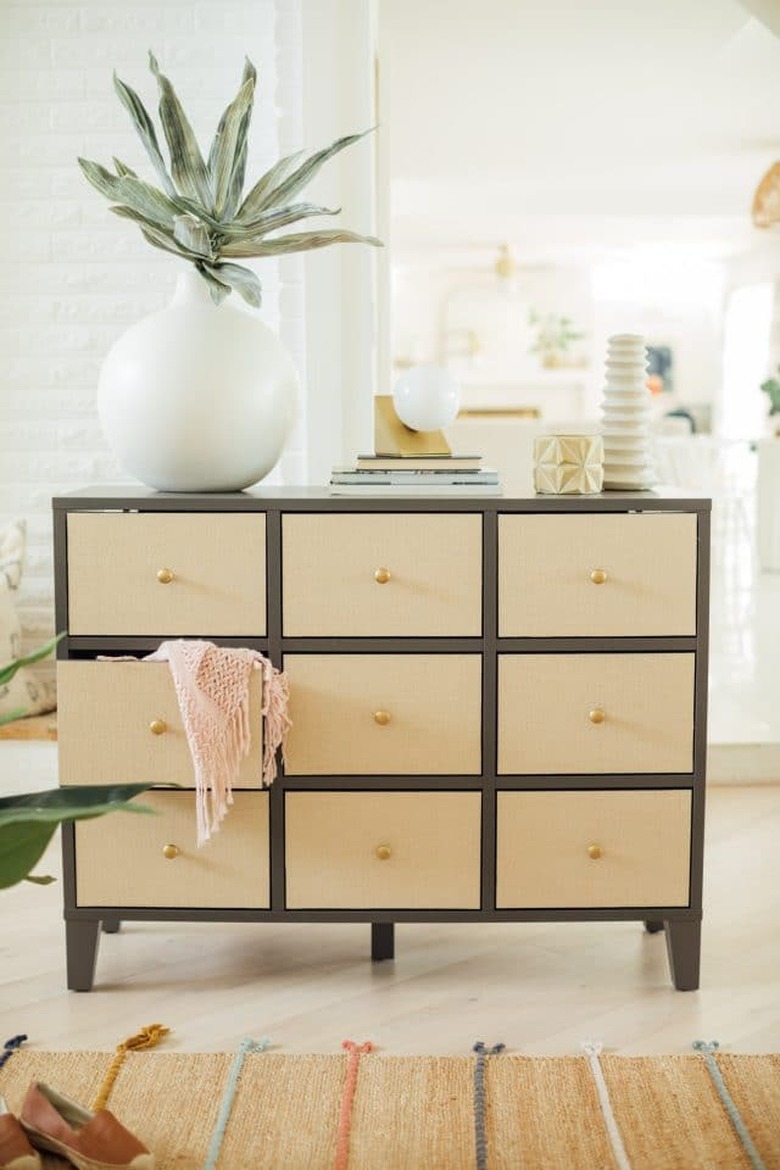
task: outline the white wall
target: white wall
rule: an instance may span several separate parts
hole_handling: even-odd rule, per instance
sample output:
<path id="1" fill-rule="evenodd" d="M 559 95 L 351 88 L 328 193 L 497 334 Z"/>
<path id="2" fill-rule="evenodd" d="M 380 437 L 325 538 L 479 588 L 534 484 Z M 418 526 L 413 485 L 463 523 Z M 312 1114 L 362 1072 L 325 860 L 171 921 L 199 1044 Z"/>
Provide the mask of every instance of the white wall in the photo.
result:
<path id="1" fill-rule="evenodd" d="M 0 525 L 20 514 L 29 522 L 28 562 L 20 602 L 28 649 L 52 632 L 51 496 L 92 483 L 119 482 L 124 478 L 102 439 L 95 412 L 95 389 L 100 363 L 115 338 L 132 322 L 164 305 L 173 291 L 177 261 L 149 247 L 133 224 L 115 219 L 103 198 L 84 180 L 75 160 L 79 154 L 109 165 L 113 154 L 153 180 L 143 149 L 112 87 L 114 69 L 156 113 L 156 84 L 146 64 L 150 48 L 177 90 L 201 140 L 208 144 L 221 111 L 238 89 L 245 54 L 257 65 L 259 82 L 250 141 L 249 182 L 280 157 L 302 145 L 300 0 L 48 0 L 3 0 L 0 9 L 0 311 L 2 382 L 0 389 Z M 263 319 L 279 332 L 305 371 L 305 333 L 302 262 L 298 258 L 257 268 L 264 285 Z M 287 482 L 305 479 L 305 415 L 275 477 Z"/>

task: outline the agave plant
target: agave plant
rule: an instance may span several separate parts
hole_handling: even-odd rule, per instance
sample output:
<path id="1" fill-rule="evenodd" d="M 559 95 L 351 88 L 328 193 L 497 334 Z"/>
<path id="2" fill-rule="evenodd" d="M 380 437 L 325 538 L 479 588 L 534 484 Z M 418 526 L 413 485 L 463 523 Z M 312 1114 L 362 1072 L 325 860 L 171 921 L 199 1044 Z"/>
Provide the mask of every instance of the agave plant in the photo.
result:
<path id="1" fill-rule="evenodd" d="M 234 289 L 252 306 L 260 305 L 261 285 L 257 275 L 234 259 L 280 255 L 355 241 L 381 247 L 381 241 L 346 230 L 331 229 L 271 235 L 278 230 L 310 217 L 338 215 L 340 211 L 304 202 L 290 202 L 329 159 L 371 131 L 345 136 L 306 158 L 303 151 L 281 159 L 257 181 L 243 198 L 249 132 L 257 70 L 247 58 L 239 91 L 221 116 L 207 160 L 202 154 L 189 121 L 170 81 L 161 72 L 153 53 L 148 61 L 159 87 L 159 116 L 169 154 L 169 167 L 164 159 L 152 121 L 137 93 L 114 74 L 114 86 L 131 119 L 162 185 L 162 190 L 144 181 L 126 164 L 114 157 L 115 174 L 97 163 L 79 157 L 79 164 L 90 183 L 115 204 L 110 209 L 117 215 L 137 222 L 147 242 L 194 264 L 207 283 L 213 300 L 218 303 Z"/>

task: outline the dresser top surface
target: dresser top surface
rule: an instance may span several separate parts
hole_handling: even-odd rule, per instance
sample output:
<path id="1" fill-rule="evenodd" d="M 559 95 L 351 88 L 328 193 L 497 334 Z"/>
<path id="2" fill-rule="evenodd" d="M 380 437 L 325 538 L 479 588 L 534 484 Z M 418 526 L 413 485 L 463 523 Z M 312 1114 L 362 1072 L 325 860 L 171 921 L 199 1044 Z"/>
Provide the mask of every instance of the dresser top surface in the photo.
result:
<path id="1" fill-rule="evenodd" d="M 412 510 L 427 511 L 534 512 L 544 513 L 567 512 L 682 511 L 708 512 L 711 508 L 711 498 L 674 487 L 660 486 L 648 491 L 610 491 L 593 495 L 542 495 L 533 493 L 489 496 L 470 496 L 467 489 L 460 495 L 419 496 L 393 493 L 383 497 L 372 495 L 332 495 L 327 487 L 301 486 L 257 487 L 238 492 L 211 493 L 158 491 L 138 485 L 100 485 L 81 488 L 52 499 L 54 511 L 109 510 L 250 512 L 267 509 L 388 512 Z"/>

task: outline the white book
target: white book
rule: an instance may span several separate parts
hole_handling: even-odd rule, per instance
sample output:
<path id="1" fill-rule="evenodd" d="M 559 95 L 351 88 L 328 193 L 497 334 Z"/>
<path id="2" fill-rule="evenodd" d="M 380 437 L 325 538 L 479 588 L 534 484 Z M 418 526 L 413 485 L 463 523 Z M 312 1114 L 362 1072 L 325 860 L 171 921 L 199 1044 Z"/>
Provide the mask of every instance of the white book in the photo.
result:
<path id="1" fill-rule="evenodd" d="M 412 497 L 445 496 L 459 496 L 465 498 L 472 496 L 499 496 L 503 494 L 500 483 L 478 483 L 473 485 L 428 483 L 406 485 L 402 484 L 348 483 L 333 482 L 329 486 L 330 494 L 337 495 L 372 496 L 405 496 Z"/>
<path id="2" fill-rule="evenodd" d="M 358 456 L 352 470 L 455 470 L 478 469 L 481 465 L 482 455 L 455 453 L 451 455 L 432 456 L 383 456 L 364 454 Z"/>
<path id="3" fill-rule="evenodd" d="M 480 484 L 498 484 L 499 480 L 498 473 L 493 470 L 453 472 L 430 471 L 346 471 L 334 469 L 331 479 L 331 483 L 377 485 L 384 484 L 405 485 L 411 488 L 424 485 L 437 486 L 461 484 L 469 486 Z"/>

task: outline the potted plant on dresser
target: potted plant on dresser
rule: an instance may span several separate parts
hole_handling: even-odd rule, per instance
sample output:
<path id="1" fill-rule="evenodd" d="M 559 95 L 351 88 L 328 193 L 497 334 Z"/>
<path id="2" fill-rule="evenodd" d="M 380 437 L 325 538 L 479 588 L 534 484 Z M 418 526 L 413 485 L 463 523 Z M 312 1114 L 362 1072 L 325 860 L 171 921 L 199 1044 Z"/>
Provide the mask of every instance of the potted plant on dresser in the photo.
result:
<path id="1" fill-rule="evenodd" d="M 114 158 L 114 171 L 81 157 L 78 161 L 87 180 L 112 202 L 113 213 L 138 225 L 146 242 L 182 262 L 173 303 L 130 327 L 115 343 L 103 362 L 98 388 L 98 413 L 106 439 L 124 469 L 151 488 L 176 491 L 238 491 L 264 478 L 277 463 L 295 418 L 299 378 L 291 356 L 276 335 L 255 313 L 261 302 L 261 284 L 256 274 L 237 260 L 279 256 L 352 241 L 380 246 L 380 240 L 340 228 L 286 233 L 288 226 L 312 218 L 337 215 L 339 210 L 294 200 L 327 160 L 364 137 L 365 132 L 348 135 L 304 158 L 299 152 L 277 162 L 243 196 L 256 70 L 247 58 L 239 91 L 222 115 L 208 155 L 202 154 L 189 120 L 172 85 L 150 53 L 150 67 L 159 87 L 161 125 L 169 156 L 166 162 L 152 120 L 137 93 L 115 76 L 114 85 L 160 181 L 160 187 L 146 182 L 127 164 Z M 250 309 L 235 305 L 234 290 Z"/>

